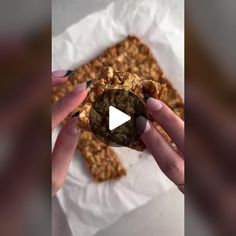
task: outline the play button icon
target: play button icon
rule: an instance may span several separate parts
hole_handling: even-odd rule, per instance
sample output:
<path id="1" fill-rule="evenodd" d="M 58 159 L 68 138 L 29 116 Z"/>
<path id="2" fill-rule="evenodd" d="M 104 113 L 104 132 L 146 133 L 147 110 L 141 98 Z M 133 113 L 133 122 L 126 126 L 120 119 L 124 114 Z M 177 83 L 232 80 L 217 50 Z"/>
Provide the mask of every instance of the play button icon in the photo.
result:
<path id="1" fill-rule="evenodd" d="M 118 109 L 112 106 L 109 106 L 109 130 L 111 131 L 125 123 L 131 119 L 131 117 Z"/>
<path id="2" fill-rule="evenodd" d="M 89 115 L 89 122 L 91 130 L 96 137 L 101 141 L 106 144 L 114 146 L 120 145 L 125 146 L 135 145 L 140 137 L 140 126 L 138 131 L 135 120 L 140 116 L 147 117 L 145 105 L 144 101 L 137 96 L 133 93 L 127 90 L 121 89 L 113 89 L 104 91 L 101 95 L 97 96 L 91 107 Z M 143 129 L 143 131 L 145 127 L 145 123 Z"/>

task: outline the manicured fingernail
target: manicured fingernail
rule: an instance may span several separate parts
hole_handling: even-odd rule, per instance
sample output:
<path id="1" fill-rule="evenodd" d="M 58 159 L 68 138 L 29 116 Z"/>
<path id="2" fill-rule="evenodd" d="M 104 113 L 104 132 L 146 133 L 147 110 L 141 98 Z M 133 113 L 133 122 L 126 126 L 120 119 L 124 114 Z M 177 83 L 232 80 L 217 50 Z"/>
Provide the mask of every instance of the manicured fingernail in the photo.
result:
<path id="1" fill-rule="evenodd" d="M 145 133 L 147 132 L 150 131 L 151 128 L 150 121 L 147 120 L 144 131 L 142 132 Z"/>
<path id="2" fill-rule="evenodd" d="M 74 71 L 72 70 L 59 70 L 52 72 L 52 73 L 54 77 L 66 77 L 71 75 Z"/>
<path id="3" fill-rule="evenodd" d="M 73 114 L 72 117 L 78 117 L 80 113 L 81 112 L 77 112 Z"/>
<path id="4" fill-rule="evenodd" d="M 158 100 L 150 97 L 147 101 L 147 106 L 150 111 L 159 111 L 162 107 L 163 106 L 161 102 L 161 101 Z"/>
<path id="5" fill-rule="evenodd" d="M 86 88 L 90 87 L 91 83 L 92 85 L 93 80 L 89 80 L 87 81 L 86 82 Z"/>
<path id="6" fill-rule="evenodd" d="M 147 101 L 150 97 L 146 95 L 144 95 L 144 99 L 146 103 Z"/>
<path id="7" fill-rule="evenodd" d="M 145 117 L 141 116 L 139 116 L 136 120 L 136 126 L 139 133 L 139 134 L 143 134 L 143 133 L 148 131 L 151 128 L 149 123 L 147 119 Z"/>
<path id="8" fill-rule="evenodd" d="M 74 91 L 72 92 L 76 94 L 81 92 L 87 89 L 91 84 L 93 80 L 90 80 L 86 81 L 78 85 L 77 86 L 74 90 Z"/>
<path id="9" fill-rule="evenodd" d="M 85 90 L 86 90 L 87 86 L 87 84 L 88 83 L 84 82 L 80 84 L 76 86 L 77 87 L 73 90 L 73 94 L 74 93 L 76 94 L 81 92 Z"/>

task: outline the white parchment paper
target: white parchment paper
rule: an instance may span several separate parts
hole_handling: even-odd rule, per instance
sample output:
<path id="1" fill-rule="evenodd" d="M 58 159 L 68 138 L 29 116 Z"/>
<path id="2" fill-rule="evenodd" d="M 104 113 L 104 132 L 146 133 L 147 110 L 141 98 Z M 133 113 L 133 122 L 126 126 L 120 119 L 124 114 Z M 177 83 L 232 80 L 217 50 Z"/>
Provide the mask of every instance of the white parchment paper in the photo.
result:
<path id="1" fill-rule="evenodd" d="M 183 97 L 184 91 L 184 5 L 183 0 L 135 0 L 127 1 L 121 0 L 111 4 L 104 10 L 89 15 L 70 27 L 63 33 L 53 38 L 52 43 L 52 62 L 53 70 L 62 69 L 73 69 L 89 61 L 104 51 L 107 47 L 111 46 L 125 38 L 128 35 L 135 35 L 141 38 L 151 49 L 170 81 Z M 174 186 L 163 174 L 160 170 L 150 154 L 146 152 L 139 152 L 125 148 L 116 148 L 114 149 L 127 169 L 127 175 L 119 180 L 101 183 L 95 183 L 89 174 L 82 158 L 76 153 L 70 166 L 64 187 L 58 192 L 57 196 L 62 207 L 67 216 L 68 221 L 71 231 L 74 236 L 89 236 L 106 227 L 114 222 L 124 214 L 146 203 L 156 195 L 168 190 Z M 53 131 L 53 144 L 57 136 L 58 130 Z"/>

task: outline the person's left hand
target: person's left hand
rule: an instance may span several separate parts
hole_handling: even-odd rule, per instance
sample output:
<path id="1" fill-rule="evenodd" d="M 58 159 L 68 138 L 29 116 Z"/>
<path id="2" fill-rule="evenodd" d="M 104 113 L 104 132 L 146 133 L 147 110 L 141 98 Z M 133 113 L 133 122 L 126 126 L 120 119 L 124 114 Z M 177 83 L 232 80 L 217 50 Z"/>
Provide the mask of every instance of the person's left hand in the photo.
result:
<path id="1" fill-rule="evenodd" d="M 158 130 L 153 124 L 152 122 L 141 116 L 136 119 L 137 127 L 146 127 L 142 132 L 141 138 L 147 148 L 153 156 L 156 162 L 165 175 L 180 189 L 180 191 L 184 192 L 184 121 L 180 118 L 166 105 L 162 101 L 152 98 L 148 98 L 146 103 L 148 112 L 152 116 L 153 120 L 157 122 L 166 132 L 174 143 L 176 144 L 176 148 L 174 148 L 166 141 Z"/>
<path id="2" fill-rule="evenodd" d="M 76 126 L 76 117 L 70 119 L 60 132 L 57 138 L 52 154 L 52 196 L 63 186 L 64 182 L 68 169 L 70 163 L 75 149 L 77 145 L 79 136 L 79 130 Z M 61 122 L 74 110 L 83 102 L 86 97 L 88 93 L 87 82 L 83 82 L 85 83 L 80 84 L 71 92 L 65 96 L 57 102 L 53 104 L 52 111 L 52 130 Z M 52 86 L 57 86 L 62 84 L 66 82 L 71 71 L 57 71 L 52 73 Z"/>

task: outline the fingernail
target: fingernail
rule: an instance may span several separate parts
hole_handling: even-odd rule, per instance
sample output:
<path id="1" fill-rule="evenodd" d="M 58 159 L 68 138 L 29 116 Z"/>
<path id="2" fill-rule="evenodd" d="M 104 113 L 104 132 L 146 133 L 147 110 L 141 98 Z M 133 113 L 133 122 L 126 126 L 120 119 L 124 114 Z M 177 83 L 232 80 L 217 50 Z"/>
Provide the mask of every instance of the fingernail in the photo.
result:
<path id="1" fill-rule="evenodd" d="M 146 103 L 147 101 L 150 97 L 146 95 L 144 95 L 144 99 Z"/>
<path id="2" fill-rule="evenodd" d="M 161 102 L 161 101 L 158 100 L 151 97 L 147 100 L 147 106 L 150 111 L 159 111 L 162 107 L 163 106 Z"/>
<path id="3" fill-rule="evenodd" d="M 76 86 L 77 87 L 73 90 L 73 94 L 74 93 L 76 94 L 81 92 L 85 90 L 86 90 L 87 86 L 87 82 L 84 82 L 80 84 Z"/>
<path id="4" fill-rule="evenodd" d="M 89 80 L 87 81 L 86 82 L 86 88 L 90 87 L 91 83 L 92 85 L 93 80 Z"/>
<path id="5" fill-rule="evenodd" d="M 77 112 L 73 114 L 72 117 L 78 117 L 80 113 L 81 112 Z"/>
<path id="6" fill-rule="evenodd" d="M 141 116 L 139 116 L 136 120 L 136 126 L 139 133 L 139 134 L 143 134 L 145 132 L 149 131 L 151 127 L 148 121 L 145 117 Z"/>
<path id="7" fill-rule="evenodd" d="M 74 71 L 72 70 L 59 70 L 52 72 L 52 73 L 54 77 L 66 77 L 71 75 Z"/>

